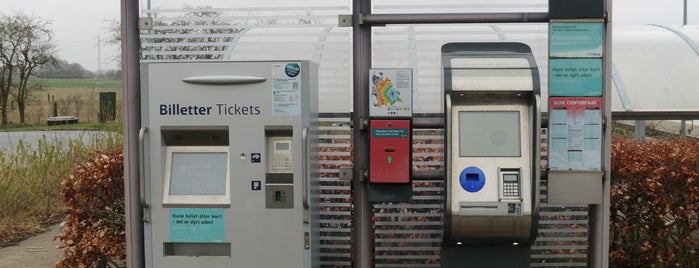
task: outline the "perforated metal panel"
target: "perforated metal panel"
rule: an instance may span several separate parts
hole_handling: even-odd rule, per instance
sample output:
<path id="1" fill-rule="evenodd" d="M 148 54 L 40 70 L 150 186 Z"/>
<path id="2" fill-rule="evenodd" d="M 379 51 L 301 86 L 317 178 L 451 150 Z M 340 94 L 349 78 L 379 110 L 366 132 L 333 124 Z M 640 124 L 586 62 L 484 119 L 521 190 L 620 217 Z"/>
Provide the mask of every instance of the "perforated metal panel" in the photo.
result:
<path id="1" fill-rule="evenodd" d="M 350 131 L 349 118 L 343 118 L 321 118 L 321 123 L 319 136 L 320 162 L 320 233 L 321 247 L 320 252 L 321 266 L 337 268 L 342 267 L 351 267 L 352 262 L 351 245 L 352 217 L 351 181 L 340 179 L 339 172 L 340 167 L 351 167 Z"/>

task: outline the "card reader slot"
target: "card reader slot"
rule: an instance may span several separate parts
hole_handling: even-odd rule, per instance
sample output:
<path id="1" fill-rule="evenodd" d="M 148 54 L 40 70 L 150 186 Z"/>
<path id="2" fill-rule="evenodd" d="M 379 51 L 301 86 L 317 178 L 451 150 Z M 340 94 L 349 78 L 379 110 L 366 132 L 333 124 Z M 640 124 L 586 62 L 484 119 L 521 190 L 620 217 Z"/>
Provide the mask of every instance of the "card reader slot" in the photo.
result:
<path id="1" fill-rule="evenodd" d="M 499 202 L 459 202 L 459 216 L 490 216 L 507 215 L 507 204 Z"/>
<path id="2" fill-rule="evenodd" d="M 268 184 L 293 184 L 293 174 L 291 173 L 268 173 L 266 174 L 265 183 Z"/>

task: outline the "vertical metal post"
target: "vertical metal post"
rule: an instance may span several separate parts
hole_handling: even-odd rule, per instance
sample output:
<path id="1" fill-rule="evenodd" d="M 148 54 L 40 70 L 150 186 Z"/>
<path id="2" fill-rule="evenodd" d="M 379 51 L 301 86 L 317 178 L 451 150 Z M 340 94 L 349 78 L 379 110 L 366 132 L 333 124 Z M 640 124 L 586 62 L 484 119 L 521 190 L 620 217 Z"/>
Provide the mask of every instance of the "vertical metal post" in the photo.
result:
<path id="1" fill-rule="evenodd" d="M 679 135 L 684 136 L 686 136 L 687 135 L 686 120 L 681 120 L 680 122 Z"/>
<path id="2" fill-rule="evenodd" d="M 362 24 L 362 15 L 371 13 L 371 0 L 353 0 L 353 13 L 352 17 L 353 33 L 353 85 L 354 91 L 352 120 L 353 124 L 354 164 L 353 170 L 354 212 L 353 224 L 354 230 L 353 244 L 355 257 L 355 267 L 372 267 L 371 216 L 371 208 L 367 194 L 367 185 L 364 179 L 364 173 L 368 168 L 369 141 L 363 121 L 368 118 L 369 108 L 368 98 L 369 94 L 369 69 L 371 65 L 371 25 Z"/>
<path id="3" fill-rule="evenodd" d="M 603 199 L 601 204 L 590 206 L 591 225 L 590 232 L 591 243 L 590 262 L 590 267 L 603 268 L 609 267 L 609 251 L 610 199 L 611 177 L 610 179 L 611 159 L 611 132 L 612 128 L 611 111 L 611 99 L 612 56 L 612 23 L 610 19 L 612 12 L 612 0 L 605 0 L 605 13 L 606 19 L 603 63 L 604 69 L 603 101 L 605 125 L 604 130 L 602 154 L 602 170 L 604 171 L 603 190 Z"/>
<path id="4" fill-rule="evenodd" d="M 635 136 L 637 140 L 644 140 L 645 138 L 645 126 L 646 128 L 645 120 L 636 120 L 635 123 Z"/>
<path id="5" fill-rule="evenodd" d="M 139 4 L 138 0 L 121 0 L 121 25 L 122 41 L 121 45 L 122 57 L 122 89 L 123 113 L 124 167 L 126 227 L 126 255 L 127 267 L 144 267 L 144 249 L 142 211 L 139 195 L 139 164 L 138 141 L 138 134 L 140 126 L 140 91 L 139 51 L 138 12 Z"/>
<path id="6" fill-rule="evenodd" d="M 687 25 L 688 9 L 687 0 L 684 0 L 683 19 L 683 26 Z"/>

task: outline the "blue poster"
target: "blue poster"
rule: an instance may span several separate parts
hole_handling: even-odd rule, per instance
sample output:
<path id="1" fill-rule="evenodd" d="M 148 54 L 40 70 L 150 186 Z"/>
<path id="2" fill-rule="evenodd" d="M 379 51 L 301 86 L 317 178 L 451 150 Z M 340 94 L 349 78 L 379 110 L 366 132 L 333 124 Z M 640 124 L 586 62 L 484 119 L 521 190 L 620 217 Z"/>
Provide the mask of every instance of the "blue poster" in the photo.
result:
<path id="1" fill-rule="evenodd" d="M 587 58 L 598 58 L 603 56 L 604 24 L 600 23 L 589 22 L 583 23 L 579 22 L 565 23 L 557 23 L 553 22 L 549 24 L 549 39 L 550 57 L 564 57 Z"/>
<path id="2" fill-rule="evenodd" d="M 583 97 L 597 97 L 602 96 L 603 80 L 602 59 L 549 59 L 549 96 L 560 97 L 568 97 L 572 96 Z"/>
<path id="3" fill-rule="evenodd" d="M 224 210 L 220 208 L 170 208 L 170 242 L 223 242 L 225 237 L 224 228 Z"/>

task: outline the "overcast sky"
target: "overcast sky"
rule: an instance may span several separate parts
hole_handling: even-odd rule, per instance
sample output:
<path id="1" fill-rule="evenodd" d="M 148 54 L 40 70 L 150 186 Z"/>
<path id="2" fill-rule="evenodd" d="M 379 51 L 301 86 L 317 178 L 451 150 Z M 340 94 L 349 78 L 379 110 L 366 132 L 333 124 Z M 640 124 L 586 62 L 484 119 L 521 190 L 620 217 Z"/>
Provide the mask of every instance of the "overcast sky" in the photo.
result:
<path id="1" fill-rule="evenodd" d="M 27 14 L 37 16 L 52 22 L 52 26 L 58 45 L 59 57 L 70 62 L 77 62 L 89 70 L 96 71 L 98 67 L 98 35 L 105 39 L 109 34 L 107 29 L 109 21 L 120 20 L 120 0 L 95 0 L 91 1 L 63 0 L 0 0 L 0 13 L 16 12 L 21 10 Z M 661 24 L 671 26 L 678 26 L 682 24 L 683 0 L 614 0 L 613 15 L 613 24 Z M 156 8 L 181 8 L 185 3 L 192 6 L 207 5 L 220 8 L 265 6 L 289 6 L 289 0 L 195 0 L 191 1 L 179 0 L 151 0 L 151 7 Z M 118 68 L 112 59 L 118 55 L 116 47 L 108 47 L 101 45 L 102 70 Z M 326 5 L 349 5 L 350 0 L 304 0 L 291 3 L 299 3 L 304 6 L 312 6 L 322 2 Z M 699 0 L 689 0 L 689 24 L 699 24 Z M 485 3 L 533 3 L 545 5 L 548 1 L 534 0 L 470 0 L 469 3 L 478 1 Z M 405 3 L 405 0 L 373 0 L 373 4 L 400 3 Z M 411 0 L 410 3 L 433 3 L 440 0 Z M 464 0 L 443 0 L 443 2 L 464 3 Z M 141 5 L 145 9 L 147 1 L 141 0 Z"/>

